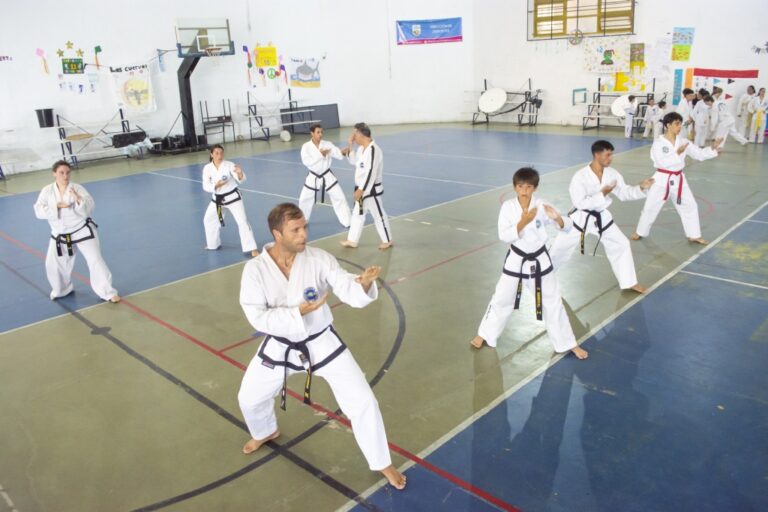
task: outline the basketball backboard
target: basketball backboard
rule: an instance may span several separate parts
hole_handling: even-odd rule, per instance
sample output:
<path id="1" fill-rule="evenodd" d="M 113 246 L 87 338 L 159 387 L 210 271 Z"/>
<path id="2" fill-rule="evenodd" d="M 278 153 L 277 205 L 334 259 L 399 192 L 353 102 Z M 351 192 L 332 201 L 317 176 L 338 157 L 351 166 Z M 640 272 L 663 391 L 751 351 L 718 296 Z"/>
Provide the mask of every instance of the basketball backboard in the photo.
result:
<path id="1" fill-rule="evenodd" d="M 228 18 L 184 18 L 176 20 L 176 33 L 178 56 L 182 58 L 187 57 L 202 57 L 224 55 L 234 55 L 234 44 L 231 38 Z"/>

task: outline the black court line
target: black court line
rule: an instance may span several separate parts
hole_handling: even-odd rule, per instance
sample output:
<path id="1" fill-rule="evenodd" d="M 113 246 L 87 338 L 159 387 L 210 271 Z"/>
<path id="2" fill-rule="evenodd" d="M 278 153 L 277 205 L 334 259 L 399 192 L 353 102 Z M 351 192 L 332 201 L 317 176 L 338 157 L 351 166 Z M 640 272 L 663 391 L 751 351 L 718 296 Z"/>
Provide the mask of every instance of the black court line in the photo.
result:
<path id="1" fill-rule="evenodd" d="M 379 510 L 352 490 L 292 452 L 289 449 L 317 432 L 330 422 L 332 418 L 325 418 L 288 442 L 282 445 L 273 441 L 266 443 L 273 451 L 239 470 L 217 480 L 187 492 L 135 510 L 135 512 L 157 510 L 203 494 L 232 481 L 254 470 L 281 455 L 322 481 L 346 497 L 355 501 L 368 510 Z M 167 380 L 180 387 L 188 394 L 223 418 L 248 433 L 246 424 L 203 395 L 174 375 L 163 369 L 110 333 L 111 326 L 99 327 L 79 313 L 60 301 L 56 301 L 57 305 L 68 312 L 79 321 L 91 329 L 91 334 L 102 336 L 122 350 Z M 379 279 L 381 285 L 392 299 L 398 314 L 398 332 L 389 355 L 370 383 L 372 388 L 381 379 L 393 362 L 402 344 L 405 332 L 405 314 L 399 299 L 390 286 Z M 47 298 L 48 293 L 4 262 L 0 261 L 1 265 Z M 363 271 L 363 267 L 347 260 L 341 260 Z M 335 414 L 342 414 L 338 409 Z"/>

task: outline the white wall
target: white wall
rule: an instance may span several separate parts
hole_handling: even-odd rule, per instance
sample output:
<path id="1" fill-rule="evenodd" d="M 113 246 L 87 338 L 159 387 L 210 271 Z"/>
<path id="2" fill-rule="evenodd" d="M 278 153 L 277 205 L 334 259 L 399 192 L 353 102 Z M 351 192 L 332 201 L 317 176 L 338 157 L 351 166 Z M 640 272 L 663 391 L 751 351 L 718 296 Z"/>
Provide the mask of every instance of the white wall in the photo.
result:
<path id="1" fill-rule="evenodd" d="M 30 148 L 39 155 L 13 167 L 15 172 L 48 166 L 60 153 L 55 129 L 40 130 L 33 109 L 47 107 L 75 122 L 89 124 L 108 120 L 116 111 L 109 74 L 104 70 L 99 81 L 100 93 L 81 95 L 58 92 L 55 51 L 70 39 L 85 51 L 86 62 L 92 61 L 93 46 L 102 45 L 101 65 L 123 65 L 145 62 L 155 57 L 157 48 L 174 49 L 176 18 L 228 17 L 236 47 L 236 56 L 201 60 L 191 79 L 199 133 L 198 99 L 208 100 L 212 115 L 219 100 L 230 98 L 234 114 L 245 113 L 247 83 L 242 45 L 273 42 L 286 60 L 291 56 L 327 56 L 320 68 L 323 86 L 318 89 L 292 89 L 293 97 L 305 104 L 338 103 L 341 123 L 347 125 L 363 120 L 371 124 L 461 120 L 462 107 L 471 78 L 473 24 L 471 0 L 392 0 L 369 2 L 346 0 L 304 0 L 288 2 L 245 0 L 212 3 L 207 0 L 176 0 L 172 1 L 134 0 L 128 4 L 98 0 L 82 0 L 74 4 L 52 0 L 6 0 L 0 22 L 0 55 L 12 55 L 13 62 L 0 62 L 0 147 Z M 165 135 L 180 110 L 176 70 L 180 60 L 171 52 L 165 56 L 165 73 L 159 70 L 156 59 L 151 61 L 153 84 L 159 109 L 153 113 L 130 117 L 153 136 Z M 395 44 L 395 19 L 463 17 L 465 42 L 399 47 Z M 45 48 L 52 73 L 46 77 L 34 49 Z M 278 102 L 283 93 L 256 91 L 261 103 Z M 247 135 L 247 122 L 238 125 L 238 134 Z M 173 133 L 182 133 L 181 123 Z"/>
<path id="2" fill-rule="evenodd" d="M 534 88 L 542 88 L 544 103 L 539 119 L 541 123 L 559 124 L 563 121 L 579 125 L 586 109 L 583 105 L 571 106 L 571 89 L 586 87 L 591 91 L 597 89 L 597 74 L 583 71 L 583 49 L 578 46 L 572 46 L 565 40 L 527 42 L 527 0 L 500 1 L 476 2 L 474 6 L 474 63 L 475 75 L 481 79 L 485 77 L 495 86 L 516 90 L 525 79 L 532 77 Z M 759 69 L 759 78 L 756 84 L 768 85 L 768 54 L 758 55 L 751 51 L 752 46 L 764 44 L 766 39 L 764 14 L 768 5 L 764 0 L 742 0 L 725 4 L 714 0 L 642 0 L 636 4 L 635 35 L 629 40 L 654 45 L 657 39 L 671 33 L 675 26 L 696 27 L 690 62 L 673 63 L 679 68 L 699 67 L 721 69 Z M 657 91 L 672 92 L 673 76 L 657 81 Z"/>
<path id="3" fill-rule="evenodd" d="M 466 91 L 480 89 L 484 76 L 497 85 L 516 90 L 531 76 L 535 88 L 545 89 L 540 122 L 578 124 L 584 107 L 571 107 L 571 89 L 582 87 L 595 88 L 597 75 L 582 72 L 582 50 L 563 41 L 533 42 L 526 41 L 527 0 L 383 0 L 362 2 L 350 0 L 296 0 L 289 2 L 238 0 L 212 4 L 209 0 L 135 1 L 128 3 L 81 0 L 75 4 L 53 0 L 6 0 L 0 22 L 0 54 L 13 56 L 13 62 L 0 62 L 0 147 L 30 148 L 36 153 L 13 167 L 15 172 L 48 166 L 59 154 L 56 130 L 40 130 L 33 109 L 49 106 L 73 121 L 86 124 L 108 120 L 116 110 L 108 72 L 101 76 L 99 93 L 80 96 L 57 91 L 54 51 L 70 39 L 85 50 L 89 61 L 94 45 L 102 45 L 101 64 L 123 65 L 145 62 L 156 56 L 155 48 L 174 49 L 176 17 L 228 17 L 237 51 L 243 44 L 274 43 L 286 59 L 291 56 L 328 56 L 320 67 L 323 85 L 320 89 L 293 89 L 294 97 L 306 104 L 338 103 L 342 125 L 364 120 L 372 124 L 468 120 L 477 98 Z M 737 69 L 759 68 L 762 84 L 768 83 L 768 54 L 755 55 L 750 48 L 764 41 L 764 0 L 739 0 L 737 9 L 727 9 L 713 0 L 684 1 L 644 0 L 638 4 L 634 41 L 651 44 L 677 26 L 694 26 L 696 31 L 691 61 L 680 66 Z M 245 113 L 245 57 L 239 50 L 235 56 L 201 60 L 192 78 L 194 101 L 207 98 L 212 108 L 223 98 L 231 99 L 234 114 Z M 156 59 L 151 61 L 158 111 L 131 118 L 154 136 L 164 136 L 180 109 L 176 71 L 180 60 L 171 52 L 165 56 L 166 72 L 159 72 Z M 395 19 L 463 17 L 464 42 L 407 46 L 395 45 Z M 46 50 L 52 75 L 44 75 L 34 51 L 40 46 Z M 261 102 L 278 101 L 280 94 L 259 92 Z M 671 91 L 671 76 L 658 89 Z M 247 124 L 240 123 L 237 133 L 247 135 Z"/>

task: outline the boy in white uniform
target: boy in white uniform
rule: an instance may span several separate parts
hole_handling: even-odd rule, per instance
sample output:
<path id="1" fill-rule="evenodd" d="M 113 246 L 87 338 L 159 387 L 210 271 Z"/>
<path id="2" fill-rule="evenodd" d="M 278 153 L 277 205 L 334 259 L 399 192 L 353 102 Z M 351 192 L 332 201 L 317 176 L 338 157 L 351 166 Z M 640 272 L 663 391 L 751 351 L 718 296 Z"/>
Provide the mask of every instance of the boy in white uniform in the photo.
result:
<path id="1" fill-rule="evenodd" d="M 381 471 L 391 484 L 398 489 L 405 488 L 406 478 L 392 465 L 382 417 L 375 397 L 363 373 L 332 325 L 333 319 L 330 308 L 326 303 L 330 290 L 342 301 L 353 307 L 362 308 L 376 299 L 379 293 L 375 281 L 381 272 L 381 267 L 368 267 L 359 277 L 346 272 L 331 254 L 319 249 L 306 246 L 308 224 L 296 204 L 284 203 L 275 207 L 268 216 L 268 224 L 276 242 L 266 245 L 261 255 L 245 264 L 241 284 L 240 303 L 250 324 L 259 331 L 267 334 L 247 369 L 238 394 L 239 405 L 252 438 L 242 448 L 248 455 L 279 435 L 274 408 L 274 398 L 280 392 L 281 408 L 285 409 L 287 376 L 302 371 L 307 371 L 304 392 L 304 402 L 310 404 L 311 377 L 316 373 L 328 382 L 341 409 L 350 420 L 354 436 L 372 471 Z"/>
<path id="2" fill-rule="evenodd" d="M 682 123 L 681 132 L 682 137 L 687 139 L 689 136 L 689 131 L 693 122 L 692 116 L 691 116 L 693 107 L 692 102 L 695 96 L 695 94 L 693 90 L 689 88 L 685 88 L 682 92 L 683 97 L 677 107 L 676 111 L 682 118 Z"/>
<path id="3" fill-rule="evenodd" d="M 749 105 L 755 96 L 755 88 L 753 85 L 749 85 L 746 92 L 739 99 L 737 110 L 737 130 L 748 138 L 749 138 L 749 130 L 752 120 L 752 115 L 749 111 Z"/>
<path id="4" fill-rule="evenodd" d="M 323 127 L 318 123 L 310 127 L 311 140 L 303 145 L 301 151 L 301 161 L 309 170 L 299 197 L 299 206 L 308 222 L 319 193 L 323 204 L 326 192 L 330 197 L 333 208 L 340 223 L 348 230 L 350 223 L 350 209 L 346 201 L 342 188 L 338 185 L 338 181 L 331 168 L 332 157 L 340 160 L 344 158 L 340 149 L 330 142 L 323 139 Z"/>
<path id="5" fill-rule="evenodd" d="M 719 87 L 714 87 L 713 90 L 714 105 L 712 107 L 712 116 L 713 138 L 718 139 L 722 139 L 718 149 L 722 148 L 729 134 L 742 145 L 747 144 L 748 140 L 740 133 L 735 128 L 736 121 L 730 111 L 728 106 L 722 97 L 723 93 L 723 89 Z"/>
<path id="6" fill-rule="evenodd" d="M 388 217 L 383 207 L 383 154 L 380 148 L 371 137 L 371 131 L 366 123 L 357 123 L 353 132 L 349 139 L 349 146 L 341 151 L 355 168 L 355 187 L 351 221 L 347 240 L 339 242 L 343 247 L 354 248 L 358 246 L 365 220 L 366 213 L 370 213 L 373 218 L 375 226 L 381 240 L 379 250 L 386 250 L 393 246 L 392 233 Z M 353 153 L 352 149 L 352 143 L 359 145 Z"/>
<path id="7" fill-rule="evenodd" d="M 514 174 L 513 181 L 517 197 L 504 202 L 501 208 L 498 223 L 499 238 L 510 245 L 499 281 L 479 327 L 477 336 L 470 341 L 472 346 L 479 349 L 486 343 L 491 347 L 496 347 L 498 338 L 502 333 L 513 310 L 518 309 L 522 292 L 523 280 L 536 299 L 536 315 L 538 320 L 544 320 L 549 338 L 556 353 L 571 351 L 578 359 L 586 359 L 589 353 L 578 346 L 561 298 L 558 281 L 553 271 L 553 265 L 546 248 L 547 235 L 545 224 L 554 224 L 566 232 L 572 228 L 572 223 L 568 217 L 563 218 L 550 204 L 534 195 L 539 182 L 539 174 L 534 168 L 521 168 Z"/>
<path id="8" fill-rule="evenodd" d="M 250 225 L 247 220 L 245 209 L 238 186 L 246 180 L 246 176 L 240 167 L 232 162 L 223 160 L 224 150 L 221 145 L 217 144 L 211 148 L 211 162 L 206 165 L 203 170 L 203 190 L 212 194 L 212 198 L 204 216 L 204 224 L 206 239 L 206 249 L 211 250 L 217 250 L 221 245 L 220 231 L 224 224 L 224 209 L 230 210 L 238 226 L 242 252 L 249 252 L 254 257 L 258 255 L 257 245 Z"/>
<path id="9" fill-rule="evenodd" d="M 753 98 L 749 105 L 749 111 L 752 117 L 751 123 L 749 127 L 749 141 L 756 143 L 763 144 L 766 127 L 766 112 L 768 109 L 768 98 L 766 98 L 766 88 L 760 88 L 757 95 Z"/>
<path id="10" fill-rule="evenodd" d="M 663 122 L 665 133 L 653 142 L 650 155 L 657 172 L 653 175 L 654 182 L 648 190 L 646 201 L 640 216 L 636 230 L 629 239 L 638 240 L 649 235 L 650 229 L 664 204 L 669 198 L 673 198 L 673 203 L 681 218 L 686 236 L 690 242 L 706 245 L 708 243 L 701 235 L 697 204 L 683 173 L 686 155 L 698 160 L 712 159 L 719 154 L 715 148 L 722 142 L 717 139 L 713 141 L 712 147 L 701 148 L 692 144 L 682 136 L 683 117 L 674 111 L 665 116 Z"/>
<path id="11" fill-rule="evenodd" d="M 644 120 L 644 129 L 642 137 L 647 138 L 649 134 L 653 129 L 654 132 L 654 138 L 656 137 L 655 130 L 654 126 L 658 116 L 659 107 L 655 103 L 654 97 L 647 100 L 647 106 L 645 111 Z"/>
<path id="12" fill-rule="evenodd" d="M 710 124 L 711 111 L 712 101 L 708 102 L 707 99 L 712 99 L 708 91 L 702 88 L 699 92 L 700 97 L 693 108 L 691 115 L 694 121 L 694 137 L 693 141 L 695 145 L 700 146 L 706 145 L 706 141 L 711 137 L 712 126 Z"/>
<path id="13" fill-rule="evenodd" d="M 633 131 L 634 127 L 634 122 L 637 110 L 637 105 L 634 94 L 628 97 L 629 105 L 624 109 L 625 113 L 625 138 L 632 138 Z"/>
<path id="14" fill-rule="evenodd" d="M 571 181 L 569 191 L 574 207 L 569 215 L 576 229 L 559 232 L 550 250 L 553 266 L 558 269 L 567 262 L 580 240 L 581 254 L 584 254 L 585 235 L 589 233 L 598 237 L 598 243 L 602 243 L 614 274 L 618 281 L 621 289 L 630 289 L 643 294 L 647 289 L 638 283 L 631 249 L 629 241 L 615 223 L 608 209 L 612 203 L 611 193 L 621 201 L 636 200 L 646 197 L 645 191 L 653 184 L 653 179 L 647 179 L 634 186 L 627 185 L 619 172 L 610 166 L 614 148 L 610 141 L 598 140 L 591 147 L 593 159 L 589 165 L 576 172 Z"/>
<path id="15" fill-rule="evenodd" d="M 102 300 L 115 303 L 122 300 L 112 285 L 112 275 L 102 256 L 96 226 L 91 217 L 94 207 L 94 200 L 83 186 L 70 181 L 71 166 L 63 159 L 53 164 L 52 169 L 55 182 L 42 189 L 34 206 L 36 217 L 49 222 L 51 233 L 45 264 L 47 278 L 52 288 L 50 295 L 51 301 L 72 293 L 74 288 L 71 277 L 75 261 L 76 249 L 84 255 L 88 266 L 91 287 Z"/>

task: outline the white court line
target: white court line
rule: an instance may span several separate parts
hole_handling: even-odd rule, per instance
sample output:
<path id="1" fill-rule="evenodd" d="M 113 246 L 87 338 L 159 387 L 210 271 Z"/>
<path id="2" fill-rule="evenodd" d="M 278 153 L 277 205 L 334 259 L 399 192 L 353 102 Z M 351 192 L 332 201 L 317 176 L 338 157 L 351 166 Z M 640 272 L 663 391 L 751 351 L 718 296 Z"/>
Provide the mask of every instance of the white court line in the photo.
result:
<path id="1" fill-rule="evenodd" d="M 298 201 L 298 198 L 279 194 L 266 192 L 240 187 L 238 185 L 238 189 L 242 191 L 265 195 L 289 199 L 294 201 Z M 153 171 L 149 171 L 145 174 L 147 174 L 185 181 L 194 182 L 202 184 L 202 181 L 188 178 L 173 176 Z"/>
<path id="2" fill-rule="evenodd" d="M 18 512 L 18 511 L 10 497 L 2 486 L 1 484 L 0 487 L 0 494 L 3 498 L 6 503 L 11 510 L 11 512 Z"/>
<path id="3" fill-rule="evenodd" d="M 746 221 L 749 222 L 756 223 L 767 224 L 768 224 L 768 221 L 764 221 L 758 220 L 750 219 Z"/>
<path id="4" fill-rule="evenodd" d="M 720 281 L 761 289 L 768 290 L 768 286 L 759 285 L 736 280 L 733 280 L 705 274 L 682 270 L 681 273 L 687 274 Z"/>
<path id="5" fill-rule="evenodd" d="M 494 400 L 471 416 L 466 419 L 416 455 L 421 459 L 425 459 L 432 453 L 473 423 L 483 417 L 500 403 L 508 398 L 518 390 L 565 357 L 567 353 L 555 355 L 546 363 L 534 370 L 514 386 L 507 390 Z M 640 294 L 579 338 L 576 342 L 580 345 L 641 300 L 649 296 L 651 292 L 665 283 L 684 268 L 716 245 L 760 210 L 768 204 L 768 201 L 748 214 L 740 221 L 718 237 L 712 242 L 693 255 L 648 288 L 645 294 Z M 378 483 L 373 485 L 359 495 L 363 499 L 367 498 L 386 484 Z M 347 511 L 357 506 L 357 502 L 351 500 L 337 511 Z M 409 460 L 398 468 L 402 473 L 417 463 Z M 547 333 L 542 333 L 533 340 L 540 338 Z"/>

